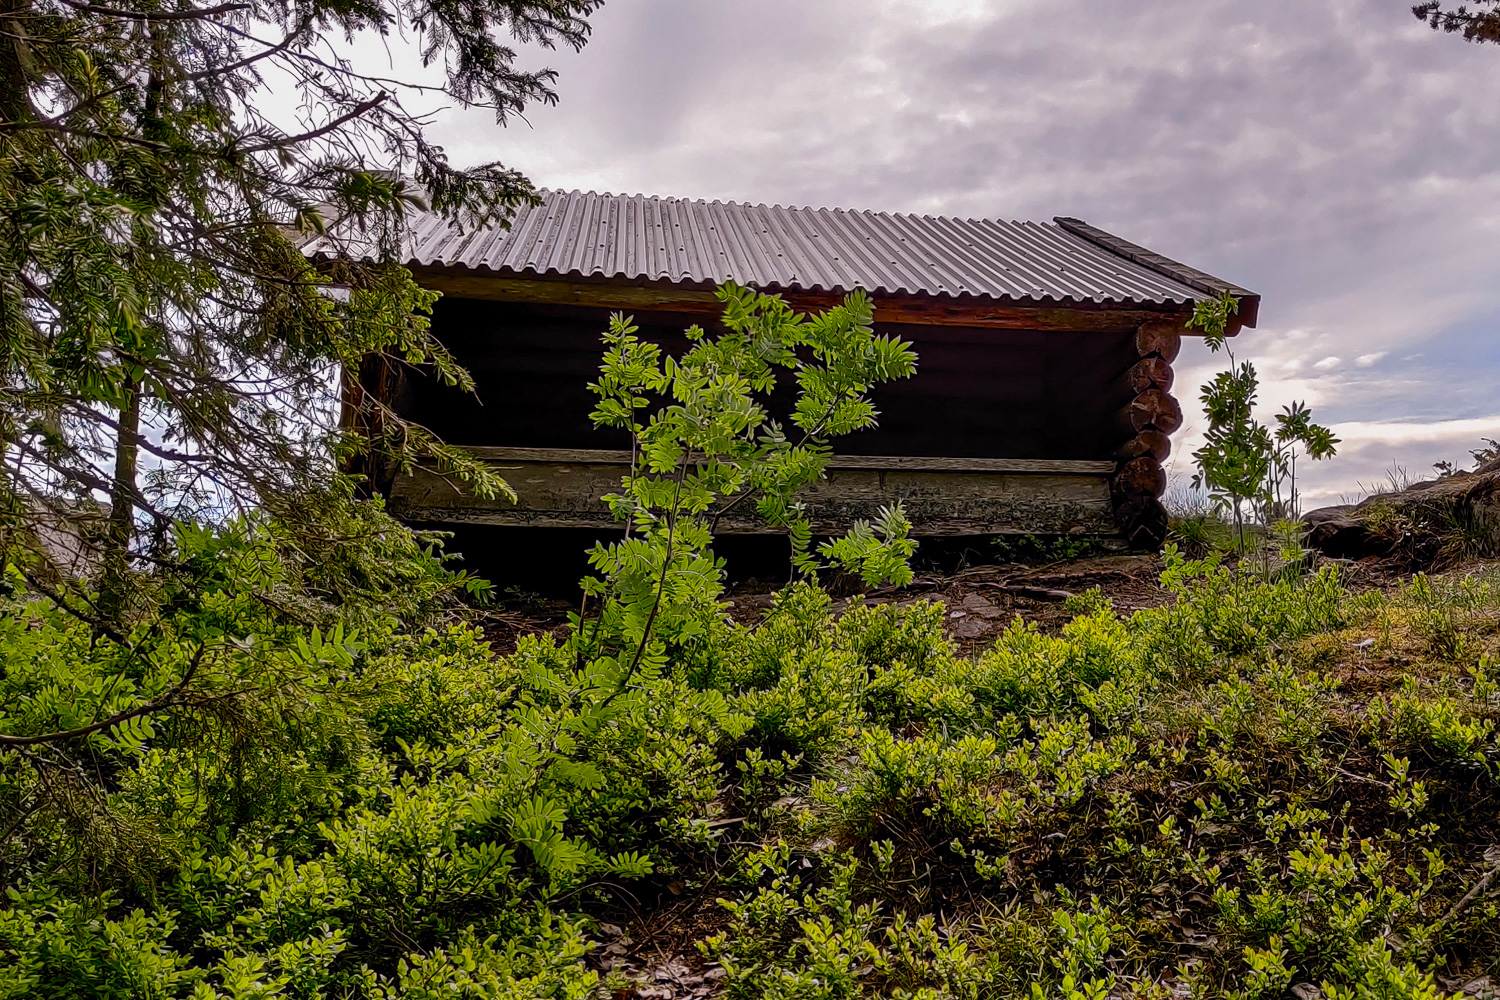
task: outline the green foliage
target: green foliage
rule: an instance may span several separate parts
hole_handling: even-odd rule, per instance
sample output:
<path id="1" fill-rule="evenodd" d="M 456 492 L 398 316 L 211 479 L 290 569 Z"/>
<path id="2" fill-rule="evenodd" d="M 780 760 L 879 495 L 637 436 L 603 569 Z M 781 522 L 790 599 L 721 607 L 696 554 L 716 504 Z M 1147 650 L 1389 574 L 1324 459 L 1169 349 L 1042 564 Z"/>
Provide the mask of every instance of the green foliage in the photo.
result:
<path id="1" fill-rule="evenodd" d="M 617 314 L 611 320 L 600 378 L 590 387 L 600 400 L 591 416 L 597 426 L 621 429 L 630 434 L 632 465 L 620 492 L 604 497 L 626 529 L 623 541 L 593 546 L 588 558 L 597 575 L 583 579 L 585 604 L 573 621 L 569 649 L 592 688 L 616 688 L 601 702 L 605 707 L 629 685 L 650 685 L 671 661 L 712 658 L 722 630 L 718 612 L 723 580 L 722 563 L 709 551 L 714 527 L 733 507 L 753 498 L 755 515 L 790 538 L 792 567 L 806 576 L 833 565 L 858 574 L 870 585 L 911 581 L 909 524 L 899 506 L 882 510 L 874 525 L 857 520 L 845 535 L 812 548 L 812 526 L 796 493 L 822 476 L 831 453 L 828 438 L 875 425 L 877 411 L 867 395 L 875 384 L 912 375 L 916 357 L 905 344 L 873 333 L 871 301 L 862 293 L 851 293 L 842 304 L 812 317 L 796 313 L 780 298 L 725 284 L 716 293 L 724 306 L 723 333 L 712 337 L 696 326 L 686 332 L 692 347 L 678 359 L 639 338 L 631 321 Z M 798 388 L 790 422 L 800 435 L 795 442 L 766 409 L 780 368 L 792 372 Z M 590 598 L 596 605 L 592 619 L 585 620 Z"/>
<path id="2" fill-rule="evenodd" d="M 1193 487 L 1206 489 L 1214 502 L 1232 513 L 1243 550 L 1246 507 L 1265 525 L 1297 515 L 1295 468 L 1299 446 L 1312 461 L 1333 457 L 1338 441 L 1327 428 L 1312 423 L 1310 411 L 1301 403 L 1293 403 L 1276 416 L 1275 430 L 1257 421 L 1252 414 L 1260 382 L 1250 362 L 1237 363 L 1225 333 L 1238 302 L 1226 292 L 1220 299 L 1199 302 L 1188 325 L 1203 330 L 1205 342 L 1214 353 L 1225 349 L 1230 368 L 1202 387 L 1201 396 L 1208 425 L 1203 446 L 1193 454 L 1198 467 Z"/>
<path id="3" fill-rule="evenodd" d="M 1285 580 L 1266 585 L 1222 564 L 1222 553 L 1215 552 L 1202 560 L 1185 560 L 1169 545 L 1165 555 L 1166 567 L 1161 579 L 1164 587 L 1178 596 L 1177 608 L 1146 614 L 1187 621 L 1216 653 L 1238 655 L 1274 646 L 1312 633 L 1337 627 L 1342 622 L 1340 603 L 1343 593 L 1336 567 L 1322 567 L 1311 579 L 1300 584 Z"/>
<path id="4" fill-rule="evenodd" d="M 1482 438 L 1481 446 L 1470 451 L 1475 471 L 1487 465 L 1500 459 L 1500 440 L 1492 438 Z M 1447 460 L 1441 460 L 1433 464 L 1434 469 L 1439 473 L 1440 477 L 1447 477 L 1455 475 L 1461 471 L 1455 462 Z"/>
<path id="5" fill-rule="evenodd" d="M 1422 578 L 1390 594 L 1347 595 L 1335 572 L 1272 581 L 1169 551 L 1164 580 L 1176 603 L 1122 617 L 1101 593 L 1081 594 L 1057 628 L 1017 621 L 971 660 L 944 637 L 941 603 L 834 602 L 810 580 L 786 587 L 758 622 L 736 623 L 713 605 L 701 617 L 701 640 L 662 644 L 660 667 L 621 686 L 619 670 L 578 655 L 577 635 L 529 635 L 503 656 L 441 596 L 466 585 L 420 544 L 343 557 L 397 562 L 343 599 L 266 524 L 193 534 L 206 585 L 196 596 L 171 575 L 144 597 L 151 625 L 126 649 L 17 580 L 0 617 L 0 737 L 55 732 L 170 691 L 201 645 L 202 697 L 58 742 L 0 746 L 0 997 L 193 998 L 599 997 L 638 985 L 605 968 L 598 927 L 694 910 L 703 922 L 651 944 L 723 970 L 719 991 L 734 997 L 1100 1000 L 1130 990 L 1158 999 L 1187 989 L 1210 1000 L 1282 996 L 1295 983 L 1317 983 L 1329 997 L 1438 999 L 1437 976 L 1473 975 L 1500 956 L 1500 903 L 1482 891 L 1499 755 L 1494 580 Z"/>
<path id="6" fill-rule="evenodd" d="M 601 400 L 591 416 L 597 426 L 623 429 L 631 434 L 633 465 L 620 493 L 605 498 L 633 538 L 617 546 L 597 546 L 590 558 L 605 580 L 586 588 L 597 594 L 609 587 L 623 607 L 663 609 L 646 596 L 669 588 L 656 580 L 711 575 L 714 567 L 703 555 L 712 526 L 734 506 L 753 498 L 755 512 L 769 527 L 785 531 L 792 541 L 792 565 L 806 575 L 823 567 L 811 550 L 812 526 L 796 493 L 822 476 L 831 452 L 828 439 L 875 425 L 877 411 L 867 395 L 874 385 L 914 374 L 916 355 L 902 342 L 872 333 L 872 306 L 864 293 L 854 292 L 840 305 L 812 317 L 795 313 L 783 300 L 730 284 L 719 287 L 725 333 L 710 337 L 698 326 L 686 331 L 692 346 L 681 358 L 665 357 L 657 346 L 640 340 L 628 318 L 612 317 L 600 379 L 590 387 Z M 906 537 L 910 526 L 899 509 L 884 510 L 873 525 L 857 521 L 845 536 L 819 545 L 817 553 L 835 565 L 860 574 L 870 585 L 911 580 L 905 562 L 915 547 Z M 768 413 L 767 399 L 777 384 L 777 368 L 792 372 L 798 389 L 791 417 L 793 435 Z M 669 568 L 663 575 L 654 564 L 664 559 Z M 653 561 L 650 554 L 660 547 L 667 554 Z M 664 401 L 651 412 L 653 398 Z"/>
<path id="7" fill-rule="evenodd" d="M 1098 543 L 1090 539 L 1080 539 L 1061 536 L 1043 538 L 1032 534 L 1017 536 L 996 536 L 991 543 L 994 559 L 1001 562 L 1042 563 L 1073 560 L 1100 553 Z"/>
<path id="8" fill-rule="evenodd" d="M 1169 524 L 1168 538 L 1187 559 L 1202 559 L 1213 551 L 1230 549 L 1235 539 L 1231 526 L 1224 521 L 1222 510 L 1208 500 L 1190 497 L 1176 502 L 1168 501 Z"/>
<path id="9" fill-rule="evenodd" d="M 972 949 L 957 928 L 941 927 L 930 913 L 913 919 L 899 912 L 882 927 L 875 904 L 854 902 L 858 863 L 851 859 L 833 859 L 827 884 L 808 891 L 806 880 L 787 867 L 788 855 L 772 848 L 753 859 L 760 878 L 769 882 L 749 898 L 725 904 L 732 918 L 729 930 L 703 940 L 701 949 L 726 969 L 728 995 L 749 1000 L 829 1000 L 840 997 L 981 998 L 994 975 L 993 963 Z"/>

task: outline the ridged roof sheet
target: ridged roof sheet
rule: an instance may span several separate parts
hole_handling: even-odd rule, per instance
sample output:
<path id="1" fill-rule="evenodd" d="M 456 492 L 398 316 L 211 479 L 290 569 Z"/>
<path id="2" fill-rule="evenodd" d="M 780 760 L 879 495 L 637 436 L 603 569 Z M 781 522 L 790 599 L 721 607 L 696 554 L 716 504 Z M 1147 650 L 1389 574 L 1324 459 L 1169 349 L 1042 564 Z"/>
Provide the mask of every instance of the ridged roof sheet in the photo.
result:
<path id="1" fill-rule="evenodd" d="M 460 268 L 482 273 L 616 279 L 708 286 L 729 280 L 767 290 L 847 291 L 858 287 L 874 293 L 917 294 L 1015 301 L 1186 304 L 1223 290 L 1252 294 L 1069 218 L 1044 223 L 939 217 L 851 210 L 771 206 L 650 196 L 544 191 L 540 205 L 520 209 L 510 227 L 466 231 L 431 213 L 414 218 L 407 239 L 408 266 Z"/>

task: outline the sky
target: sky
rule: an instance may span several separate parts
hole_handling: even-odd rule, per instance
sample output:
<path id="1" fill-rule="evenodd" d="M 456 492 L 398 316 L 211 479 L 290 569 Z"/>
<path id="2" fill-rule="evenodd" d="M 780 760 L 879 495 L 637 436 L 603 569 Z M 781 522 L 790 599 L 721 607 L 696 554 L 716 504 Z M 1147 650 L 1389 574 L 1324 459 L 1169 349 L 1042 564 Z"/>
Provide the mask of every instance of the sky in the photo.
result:
<path id="1" fill-rule="evenodd" d="M 559 101 L 501 129 L 485 111 L 439 111 L 431 133 L 457 164 L 500 160 L 548 187 L 1011 219 L 1074 217 L 1261 293 L 1260 324 L 1233 344 L 1260 371 L 1265 417 L 1292 400 L 1305 400 L 1343 441 L 1338 458 L 1299 469 L 1306 506 L 1338 502 L 1394 475 L 1423 478 L 1439 458 L 1468 463 L 1468 450 L 1500 434 L 1500 50 L 1430 31 L 1398 0 L 1040 0 L 612 0 L 593 19 L 593 38 L 582 52 L 524 52 L 526 63 L 556 68 Z M 1224 363 L 1194 341 L 1179 358 L 1177 390 L 1188 419 L 1170 464 L 1174 484 L 1185 485 L 1201 425 L 1196 388 Z"/>

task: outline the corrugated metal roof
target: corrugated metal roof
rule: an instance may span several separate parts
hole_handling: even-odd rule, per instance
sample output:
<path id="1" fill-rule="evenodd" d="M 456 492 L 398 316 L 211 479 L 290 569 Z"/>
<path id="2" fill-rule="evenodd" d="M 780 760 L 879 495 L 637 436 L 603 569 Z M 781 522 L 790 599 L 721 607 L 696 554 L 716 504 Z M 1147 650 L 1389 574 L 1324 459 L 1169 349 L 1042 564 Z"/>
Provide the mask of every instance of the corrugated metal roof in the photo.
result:
<path id="1" fill-rule="evenodd" d="M 1005 301 L 1183 304 L 1226 289 L 1243 297 L 1251 293 L 1069 218 L 1043 223 L 940 217 L 839 209 L 787 207 L 630 195 L 543 191 L 540 205 L 519 210 L 509 229 L 464 230 L 431 212 L 412 219 L 405 255 L 408 266 L 459 268 L 481 273 L 621 279 L 708 287 L 728 279 L 765 290 L 847 291 L 860 286 L 870 292 L 980 298 Z M 313 244 L 312 252 L 330 252 L 331 246 Z"/>

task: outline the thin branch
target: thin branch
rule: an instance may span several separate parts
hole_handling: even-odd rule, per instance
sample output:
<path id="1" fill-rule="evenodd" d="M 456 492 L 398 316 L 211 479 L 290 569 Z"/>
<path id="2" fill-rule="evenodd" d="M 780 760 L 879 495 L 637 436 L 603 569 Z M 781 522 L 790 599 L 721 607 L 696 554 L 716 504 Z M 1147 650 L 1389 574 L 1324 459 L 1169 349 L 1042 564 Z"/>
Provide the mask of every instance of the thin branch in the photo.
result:
<path id="1" fill-rule="evenodd" d="M 101 634 L 134 655 L 137 651 L 128 638 L 114 627 L 103 621 L 94 603 L 81 593 L 77 595 L 83 603 L 89 607 L 91 614 L 87 614 L 68 602 L 62 594 L 48 586 L 39 576 L 23 569 L 22 573 L 30 587 L 49 599 L 60 609 L 82 623 L 96 629 Z"/>
<path id="2" fill-rule="evenodd" d="M 24 746 L 60 742 L 113 728 L 131 719 L 150 714 L 170 706 L 189 685 L 198 668 L 207 646 L 200 645 L 179 682 L 160 696 L 133 709 L 118 713 L 110 718 L 91 725 L 70 730 L 24 737 L 0 734 L 0 746 Z"/>
<path id="3" fill-rule="evenodd" d="M 215 76 L 220 76 L 244 68 L 287 49 L 291 44 L 302 36 L 308 26 L 304 24 L 287 35 L 281 42 L 273 44 L 266 43 L 269 47 L 262 51 L 226 65 L 202 70 L 185 76 L 182 82 L 191 83 Z"/>
<path id="4" fill-rule="evenodd" d="M 1442 925 L 1449 925 L 1472 901 L 1485 892 L 1500 873 L 1500 862 L 1496 862 L 1470 890 L 1464 897 L 1459 900 L 1438 923 Z"/>
<path id="5" fill-rule="evenodd" d="M 230 12 L 250 9 L 251 5 L 247 3 L 226 3 L 215 7 L 174 11 L 153 12 L 133 11 L 101 6 L 77 0 L 59 0 L 65 5 L 81 12 L 139 21 L 173 21 L 202 19 Z"/>
<path id="6" fill-rule="evenodd" d="M 390 95 L 383 92 L 373 98 L 360 103 L 349 111 L 318 128 L 308 132 L 240 149 L 239 153 L 250 154 L 263 152 L 309 141 L 334 131 L 349 121 L 359 117 L 386 101 Z"/>
<path id="7" fill-rule="evenodd" d="M 673 559 L 675 528 L 680 512 L 678 507 L 680 490 L 687 468 L 687 460 L 685 456 L 679 463 L 672 501 L 672 513 L 668 524 L 667 543 L 654 601 L 643 630 L 641 640 L 630 666 L 617 689 L 600 703 L 601 708 L 606 707 L 625 691 L 636 671 L 650 639 L 650 634 L 661 605 L 666 582 Z"/>

